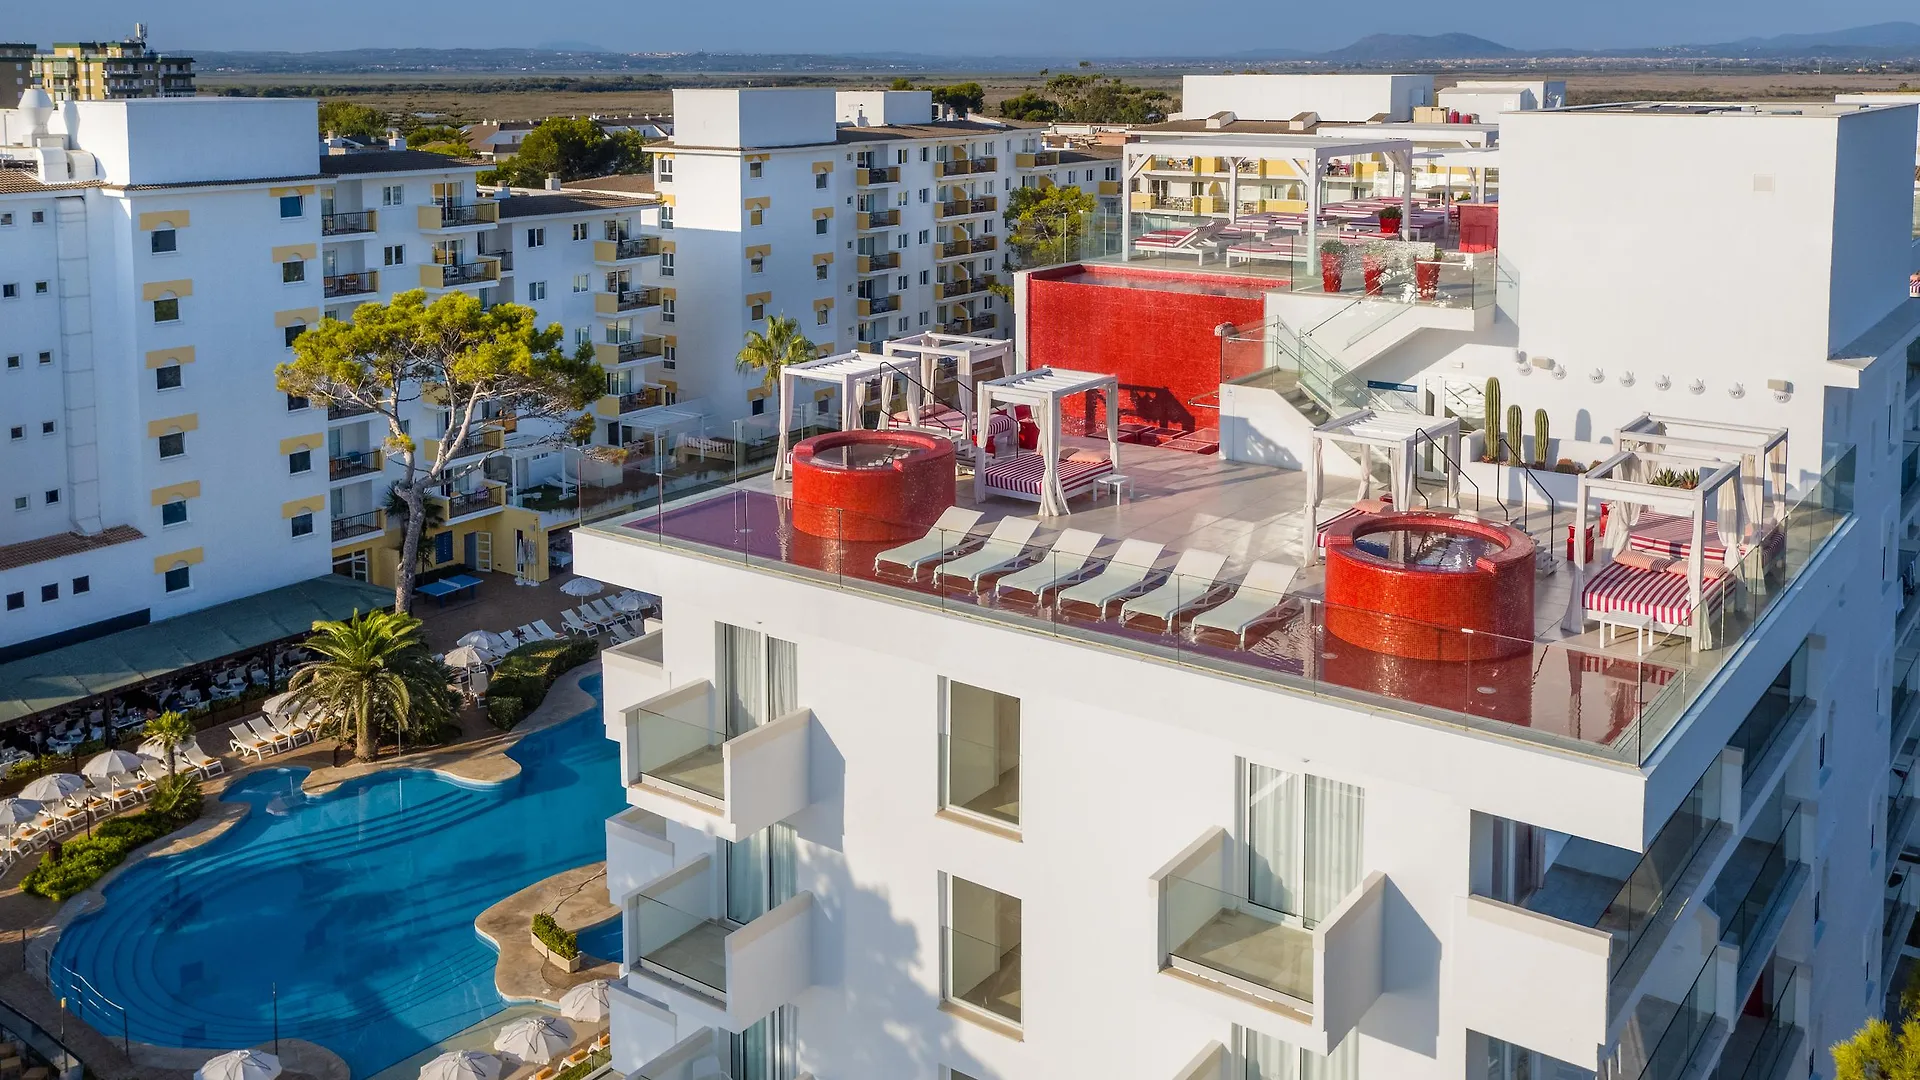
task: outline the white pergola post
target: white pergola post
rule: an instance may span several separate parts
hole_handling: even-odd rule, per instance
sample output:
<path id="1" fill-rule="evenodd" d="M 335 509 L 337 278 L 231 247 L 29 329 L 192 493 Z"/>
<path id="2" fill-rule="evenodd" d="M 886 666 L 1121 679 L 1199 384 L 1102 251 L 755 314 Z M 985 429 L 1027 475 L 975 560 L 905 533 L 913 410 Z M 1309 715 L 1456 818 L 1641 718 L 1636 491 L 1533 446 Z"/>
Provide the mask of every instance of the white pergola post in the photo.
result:
<path id="1" fill-rule="evenodd" d="M 1228 158 L 1229 169 L 1228 199 L 1229 203 L 1228 212 L 1229 223 L 1237 222 L 1239 202 L 1239 157 L 1231 154 Z"/>
<path id="2" fill-rule="evenodd" d="M 1401 192 L 1402 214 L 1400 229 L 1400 239 L 1410 239 L 1413 182 L 1411 150 L 1393 152 L 1388 155 L 1390 160 L 1395 161 L 1406 178 Z"/>
<path id="3" fill-rule="evenodd" d="M 791 405 L 794 377 L 791 372 L 783 368 L 780 375 L 779 396 L 779 406 L 780 410 L 775 477 L 778 480 L 788 479 L 790 474 L 788 458 L 790 433 Z"/>

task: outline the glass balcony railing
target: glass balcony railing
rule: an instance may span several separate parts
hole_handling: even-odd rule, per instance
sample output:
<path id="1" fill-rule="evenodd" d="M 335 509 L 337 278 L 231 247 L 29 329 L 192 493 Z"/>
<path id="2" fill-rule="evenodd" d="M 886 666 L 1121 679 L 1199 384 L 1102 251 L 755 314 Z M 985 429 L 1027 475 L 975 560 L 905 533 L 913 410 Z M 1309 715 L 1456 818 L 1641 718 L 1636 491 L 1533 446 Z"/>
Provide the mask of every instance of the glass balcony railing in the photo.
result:
<path id="1" fill-rule="evenodd" d="M 722 748 L 728 737 L 714 721 L 710 684 L 700 683 L 708 689 L 696 694 L 672 694 L 664 711 L 652 711 L 636 706 L 627 710 L 628 748 L 640 779 L 656 781 L 691 791 L 723 803 L 726 797 Z"/>
<path id="2" fill-rule="evenodd" d="M 1191 878 L 1176 875 L 1166 880 L 1161 912 L 1172 967 L 1225 976 L 1231 981 L 1311 1006 L 1314 995 L 1314 956 L 1313 923 L 1298 915 L 1269 908 Z"/>
<path id="3" fill-rule="evenodd" d="M 731 930 L 723 921 L 689 909 L 693 906 L 641 894 L 634 899 L 638 906 L 630 923 L 636 932 L 637 940 L 631 951 L 640 958 L 642 967 L 664 972 L 723 1001 L 727 991 L 725 941 Z"/>
<path id="4" fill-rule="evenodd" d="M 1742 950 L 1742 960 L 1748 960 L 1747 950 L 1777 910 L 1791 876 L 1801 867 L 1800 832 L 1803 826 L 1799 804 L 1770 807 L 1764 816 L 1772 820 L 1754 825 L 1753 834 L 1744 839 L 1721 872 L 1708 899 L 1708 906 L 1720 918 L 1722 941 Z"/>
<path id="5" fill-rule="evenodd" d="M 949 927 L 944 929 L 949 975 L 949 993 L 952 998 L 973 1006 L 1016 1025 L 1022 1022 L 1020 952 L 1017 944 L 1009 947 L 981 939 Z"/>
<path id="6" fill-rule="evenodd" d="M 1601 1075 L 1607 1080 L 1680 1080 L 1698 1045 L 1718 1019 L 1720 1003 L 1718 953 L 1711 950 L 1696 977 L 1676 1001 L 1651 992 L 1640 1000 L 1620 1040 L 1618 1052 Z"/>
<path id="7" fill-rule="evenodd" d="M 1799 1018 L 1798 993 L 1802 975 L 1798 968 L 1787 967 L 1782 978 L 1776 970 L 1776 990 L 1770 1001 L 1763 999 L 1761 1010 L 1743 1009 L 1736 1019 L 1725 1050 L 1711 1080 L 1769 1080 L 1776 1075 L 1776 1068 L 1793 1043 Z"/>

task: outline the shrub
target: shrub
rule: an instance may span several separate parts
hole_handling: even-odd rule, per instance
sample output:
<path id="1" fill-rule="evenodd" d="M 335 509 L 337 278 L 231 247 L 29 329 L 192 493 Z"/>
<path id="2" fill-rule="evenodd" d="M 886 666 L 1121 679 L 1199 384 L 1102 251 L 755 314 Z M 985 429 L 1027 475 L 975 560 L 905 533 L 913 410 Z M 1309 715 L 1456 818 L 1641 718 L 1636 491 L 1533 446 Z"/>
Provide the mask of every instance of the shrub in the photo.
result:
<path id="1" fill-rule="evenodd" d="M 489 680 L 487 709 L 489 721 L 502 730 L 510 729 L 541 704 L 554 681 L 567 671 L 591 661 L 597 650 L 592 640 L 584 637 L 569 637 L 560 640 L 530 643 L 513 650 L 502 660 Z"/>
<path id="2" fill-rule="evenodd" d="M 576 934 L 561 927 L 550 914 L 543 912 L 535 915 L 532 920 L 532 934 L 556 955 L 565 960 L 571 960 L 577 957 L 580 952 Z"/>

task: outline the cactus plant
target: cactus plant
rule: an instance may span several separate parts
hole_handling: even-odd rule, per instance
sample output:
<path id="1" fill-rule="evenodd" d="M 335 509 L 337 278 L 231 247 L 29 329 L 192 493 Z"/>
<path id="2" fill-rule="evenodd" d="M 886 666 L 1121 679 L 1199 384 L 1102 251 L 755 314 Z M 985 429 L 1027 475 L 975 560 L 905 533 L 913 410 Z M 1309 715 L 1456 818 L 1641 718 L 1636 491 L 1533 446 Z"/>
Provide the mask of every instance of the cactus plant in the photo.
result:
<path id="1" fill-rule="evenodd" d="M 1489 377 L 1485 385 L 1484 395 L 1485 425 L 1487 433 L 1487 443 L 1483 460 L 1491 462 L 1498 460 L 1501 430 L 1501 398 L 1500 383 L 1498 377 Z"/>
<path id="2" fill-rule="evenodd" d="M 1534 432 L 1535 444 L 1533 457 L 1536 468 L 1545 469 L 1549 460 L 1550 435 L 1548 415 L 1544 409 L 1536 409 L 1534 416 Z"/>
<path id="3" fill-rule="evenodd" d="M 1506 426 L 1508 440 L 1506 452 L 1501 457 L 1511 465 L 1525 465 L 1524 456 L 1519 447 L 1514 442 L 1522 439 L 1523 409 L 1517 404 L 1507 405 Z"/>

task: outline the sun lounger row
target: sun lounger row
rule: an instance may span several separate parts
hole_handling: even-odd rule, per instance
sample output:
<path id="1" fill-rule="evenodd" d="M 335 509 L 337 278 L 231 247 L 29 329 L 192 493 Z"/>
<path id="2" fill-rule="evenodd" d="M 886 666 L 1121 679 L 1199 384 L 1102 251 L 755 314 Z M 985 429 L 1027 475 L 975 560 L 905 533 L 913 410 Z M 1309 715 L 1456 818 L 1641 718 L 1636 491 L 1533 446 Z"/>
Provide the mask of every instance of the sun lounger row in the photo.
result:
<path id="1" fill-rule="evenodd" d="M 645 602 L 638 593 L 627 593 L 621 597 L 634 597 L 632 601 L 621 601 L 636 606 L 630 611 L 616 605 L 615 600 L 597 599 L 562 614 L 562 622 L 572 633 L 590 637 L 609 636 L 617 645 L 638 636 L 648 614 L 655 614 L 651 604 Z"/>
<path id="2" fill-rule="evenodd" d="M 1088 530 L 1062 530 L 1050 549 L 1042 550 L 1031 544 L 1040 522 L 1032 518 L 1004 517 L 984 539 L 973 536 L 980 512 L 954 506 L 944 513 L 927 535 L 876 555 L 875 573 L 904 572 L 915 581 L 929 567 L 934 586 L 981 592 L 985 579 L 999 574 L 990 594 L 1045 606 L 1051 593 L 1057 613 L 1078 609 L 1107 620 L 1118 603 L 1118 622 L 1124 627 L 1147 621 L 1170 633 L 1187 614 L 1199 612 L 1188 625 L 1191 634 L 1209 631 L 1234 636 L 1243 648 L 1253 627 L 1284 616 L 1297 566 L 1264 561 L 1253 563 L 1235 589 L 1219 581 L 1226 556 L 1196 549 L 1183 552 L 1169 573 L 1155 569 L 1165 551 L 1163 545 L 1139 539 L 1125 539 L 1104 563 L 1095 557 L 1104 537 Z"/>
<path id="3" fill-rule="evenodd" d="M 243 757 L 251 754 L 261 761 L 270 754 L 282 752 L 314 741 L 321 725 L 320 719 L 309 715 L 271 719 L 263 715 L 229 728 L 231 749 Z"/>

